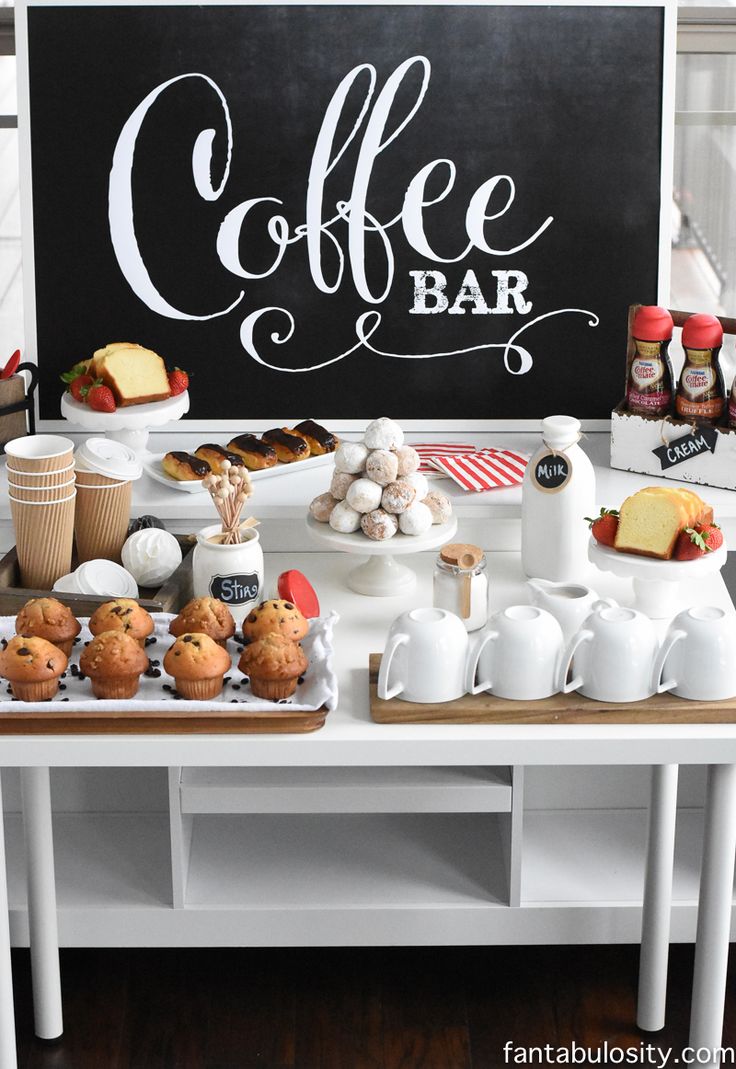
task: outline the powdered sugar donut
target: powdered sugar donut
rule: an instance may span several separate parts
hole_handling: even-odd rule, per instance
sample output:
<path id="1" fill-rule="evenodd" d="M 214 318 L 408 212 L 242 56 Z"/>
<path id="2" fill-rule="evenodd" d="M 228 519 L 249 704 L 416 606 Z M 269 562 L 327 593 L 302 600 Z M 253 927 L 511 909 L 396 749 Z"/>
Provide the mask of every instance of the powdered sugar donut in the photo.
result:
<path id="1" fill-rule="evenodd" d="M 399 480 L 391 483 L 384 488 L 381 500 L 382 508 L 387 512 L 393 514 L 399 514 L 403 512 L 414 502 L 416 495 L 414 488 L 407 480 Z"/>
<path id="2" fill-rule="evenodd" d="M 361 515 L 345 501 L 339 501 L 335 506 L 330 516 L 329 521 L 330 526 L 335 530 L 341 533 L 351 533 L 357 531 L 360 526 Z"/>
<path id="3" fill-rule="evenodd" d="M 367 478 L 359 478 L 349 487 L 346 496 L 347 503 L 360 513 L 368 513 L 379 507 L 381 501 L 382 489 L 378 484 Z"/>
<path id="4" fill-rule="evenodd" d="M 330 494 L 337 500 L 344 500 L 350 485 L 359 478 L 357 475 L 335 470 L 333 474 L 329 490 Z"/>
<path id="5" fill-rule="evenodd" d="M 398 471 L 398 460 L 396 455 L 389 450 L 377 449 L 369 453 L 365 468 L 366 476 L 381 486 L 385 486 L 397 479 Z"/>
<path id="6" fill-rule="evenodd" d="M 407 475 L 401 477 L 415 488 L 417 501 L 420 502 L 426 497 L 429 492 L 429 484 L 425 476 L 416 471 Z"/>
<path id="7" fill-rule="evenodd" d="M 396 517 L 379 508 L 363 515 L 361 521 L 361 527 L 364 533 L 370 538 L 374 540 L 384 540 L 393 537 L 396 533 L 398 529 L 398 522 Z"/>
<path id="8" fill-rule="evenodd" d="M 416 501 L 405 511 L 399 515 L 399 525 L 400 529 L 404 534 L 411 535 L 420 535 L 426 532 L 432 526 L 432 514 L 429 508 L 420 501 Z"/>
<path id="9" fill-rule="evenodd" d="M 398 449 L 403 445 L 404 437 L 403 431 L 397 423 L 387 417 L 380 417 L 367 426 L 364 436 L 364 442 L 368 449 L 384 449 L 393 450 Z"/>
<path id="10" fill-rule="evenodd" d="M 336 450 L 334 462 L 336 471 L 348 473 L 359 473 L 363 471 L 369 450 L 363 443 L 346 442 L 342 442 Z"/>
<path id="11" fill-rule="evenodd" d="M 452 514 L 452 506 L 448 497 L 439 491 L 433 490 L 423 499 L 422 503 L 428 507 L 432 515 L 432 520 L 433 524 L 439 524 L 447 522 L 450 518 Z"/>
<path id="12" fill-rule="evenodd" d="M 309 512 L 317 522 L 327 523 L 334 508 L 338 503 L 336 498 L 330 493 L 323 493 L 314 498 L 309 507 Z"/>
<path id="13" fill-rule="evenodd" d="M 397 476 L 406 476 L 416 471 L 420 464 L 420 457 L 416 450 L 409 445 L 403 445 L 395 452 L 398 462 Z"/>

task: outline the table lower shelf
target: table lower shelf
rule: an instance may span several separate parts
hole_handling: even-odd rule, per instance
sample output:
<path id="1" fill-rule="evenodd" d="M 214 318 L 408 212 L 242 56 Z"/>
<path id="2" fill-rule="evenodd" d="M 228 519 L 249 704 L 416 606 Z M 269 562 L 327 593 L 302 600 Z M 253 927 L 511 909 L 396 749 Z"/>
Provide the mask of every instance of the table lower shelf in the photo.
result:
<path id="1" fill-rule="evenodd" d="M 533 811 L 526 813 L 521 907 L 509 908 L 502 900 L 503 859 L 496 814 L 434 814 L 196 816 L 194 822 L 184 908 L 172 908 L 168 816 L 164 814 L 56 814 L 54 818 L 60 937 L 63 946 L 338 946 L 639 942 L 646 815 L 645 810 Z M 682 810 L 678 816 L 672 928 L 673 942 L 694 939 L 702 821 L 701 810 Z M 21 817 L 10 813 L 6 823 L 13 944 L 28 945 Z"/>

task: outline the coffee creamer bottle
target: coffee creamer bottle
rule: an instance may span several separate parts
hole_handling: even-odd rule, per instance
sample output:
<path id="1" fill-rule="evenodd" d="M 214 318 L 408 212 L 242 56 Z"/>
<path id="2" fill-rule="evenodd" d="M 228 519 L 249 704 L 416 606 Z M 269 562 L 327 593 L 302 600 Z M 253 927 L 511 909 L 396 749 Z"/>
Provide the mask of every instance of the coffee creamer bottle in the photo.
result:
<path id="1" fill-rule="evenodd" d="M 682 332 L 682 345 L 685 352 L 685 363 L 682 370 L 676 396 L 676 413 L 678 417 L 703 423 L 717 424 L 725 414 L 726 402 L 725 384 L 719 362 L 719 356 L 723 338 L 723 329 L 719 320 L 713 315 L 700 313 L 690 316 L 685 322 Z"/>
<path id="2" fill-rule="evenodd" d="M 582 578 L 588 568 L 587 548 L 590 536 L 585 517 L 595 515 L 595 473 L 590 460 L 578 444 L 581 434 L 581 423 L 573 417 L 559 415 L 545 418 L 542 422 L 542 445 L 527 465 L 522 485 L 522 567 L 527 577 L 561 581 L 571 581 Z"/>
<path id="3" fill-rule="evenodd" d="M 673 330 L 673 320 L 668 310 L 658 306 L 642 306 L 636 313 L 632 326 L 632 336 L 636 350 L 630 366 L 627 387 L 627 409 L 634 414 L 664 417 L 670 412 L 673 398 L 673 372 L 667 351 Z"/>

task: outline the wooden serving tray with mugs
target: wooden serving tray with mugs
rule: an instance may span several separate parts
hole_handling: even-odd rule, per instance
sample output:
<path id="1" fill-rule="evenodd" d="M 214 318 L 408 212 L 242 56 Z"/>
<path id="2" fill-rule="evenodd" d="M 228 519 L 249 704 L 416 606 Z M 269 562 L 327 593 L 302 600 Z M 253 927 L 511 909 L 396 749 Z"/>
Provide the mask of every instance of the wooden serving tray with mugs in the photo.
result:
<path id="1" fill-rule="evenodd" d="M 21 587 L 16 547 L 14 547 L 0 559 L 0 616 L 17 614 L 25 603 L 32 598 L 53 596 L 58 597 L 69 606 L 76 616 L 90 616 L 99 605 L 111 599 L 109 597 L 69 593 L 56 594 L 52 591 Z M 182 562 L 169 579 L 159 588 L 140 588 L 139 604 L 149 612 L 177 612 L 192 596 L 192 562 L 191 553 L 194 543 L 188 535 L 176 535 L 182 551 Z M 76 559 L 71 566 L 76 567 Z"/>
<path id="2" fill-rule="evenodd" d="M 564 694 L 559 693 L 547 698 L 528 702 L 499 698 L 487 693 L 464 696 L 454 701 L 436 704 L 412 703 L 400 699 L 382 700 L 377 697 L 377 683 L 382 654 L 375 653 L 369 656 L 369 676 L 370 708 L 372 719 L 378 723 L 515 724 L 694 724 L 736 723 L 736 699 L 721 701 L 692 701 L 667 693 L 656 695 L 646 700 L 628 703 L 610 703 L 595 701 L 576 693 Z"/>

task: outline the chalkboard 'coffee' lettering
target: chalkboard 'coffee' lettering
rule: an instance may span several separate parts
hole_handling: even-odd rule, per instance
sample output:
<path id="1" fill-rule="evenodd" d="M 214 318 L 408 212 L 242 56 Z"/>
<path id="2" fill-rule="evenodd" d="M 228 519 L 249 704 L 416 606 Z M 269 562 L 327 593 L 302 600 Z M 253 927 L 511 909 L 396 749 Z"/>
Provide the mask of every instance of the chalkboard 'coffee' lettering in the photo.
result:
<path id="1" fill-rule="evenodd" d="M 550 453 L 544 455 L 536 461 L 533 473 L 533 479 L 540 489 L 550 492 L 556 492 L 560 490 L 569 482 L 572 472 L 572 463 L 564 453 Z"/>

